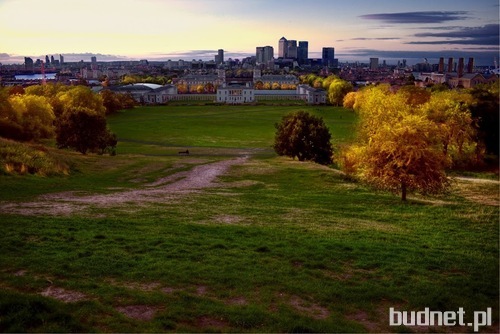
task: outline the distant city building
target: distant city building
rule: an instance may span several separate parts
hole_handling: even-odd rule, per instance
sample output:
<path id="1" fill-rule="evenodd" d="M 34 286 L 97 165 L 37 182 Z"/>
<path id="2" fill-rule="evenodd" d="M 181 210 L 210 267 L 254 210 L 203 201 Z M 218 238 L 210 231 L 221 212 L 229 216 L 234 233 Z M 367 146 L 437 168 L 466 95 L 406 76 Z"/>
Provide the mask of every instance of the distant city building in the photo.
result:
<path id="1" fill-rule="evenodd" d="M 45 57 L 45 62 L 46 64 L 50 64 L 50 60 L 47 54 Z"/>
<path id="2" fill-rule="evenodd" d="M 59 58 L 59 60 L 61 65 L 64 64 L 64 56 L 63 55 L 59 55 L 60 60 Z"/>
<path id="3" fill-rule="evenodd" d="M 288 58 L 288 40 L 284 37 L 283 37 L 279 40 L 278 57 L 281 58 Z"/>
<path id="4" fill-rule="evenodd" d="M 332 47 L 324 47 L 322 50 L 322 58 L 323 66 L 332 67 L 336 67 L 335 60 L 335 49 Z"/>
<path id="5" fill-rule="evenodd" d="M 266 47 L 257 47 L 256 50 L 256 63 L 259 64 L 266 64 L 271 61 L 274 57 L 274 51 L 273 47 L 269 46 L 264 46 Z"/>
<path id="6" fill-rule="evenodd" d="M 51 59 L 51 64 L 55 64 L 55 60 L 53 55 L 51 55 L 50 61 Z"/>
<path id="7" fill-rule="evenodd" d="M 23 58 L 25 59 L 24 65 L 24 69 L 28 71 L 33 71 L 34 69 L 33 59 L 28 57 Z"/>
<path id="8" fill-rule="evenodd" d="M 374 71 L 378 70 L 379 66 L 379 58 L 370 58 L 370 70 Z"/>
<path id="9" fill-rule="evenodd" d="M 287 58 L 293 59 L 297 59 L 297 41 L 295 40 L 288 40 L 287 45 Z"/>
<path id="10" fill-rule="evenodd" d="M 215 57 L 215 62 L 218 66 L 219 65 L 224 63 L 224 50 L 219 48 L 218 53 Z"/>
<path id="11" fill-rule="evenodd" d="M 91 62 L 94 63 L 98 62 L 97 61 L 97 60 L 96 56 L 92 56 L 91 58 Z"/>
<path id="12" fill-rule="evenodd" d="M 308 57 L 308 41 L 299 41 L 299 43 L 297 51 L 297 58 L 299 65 L 303 65 L 303 64 L 307 63 Z"/>

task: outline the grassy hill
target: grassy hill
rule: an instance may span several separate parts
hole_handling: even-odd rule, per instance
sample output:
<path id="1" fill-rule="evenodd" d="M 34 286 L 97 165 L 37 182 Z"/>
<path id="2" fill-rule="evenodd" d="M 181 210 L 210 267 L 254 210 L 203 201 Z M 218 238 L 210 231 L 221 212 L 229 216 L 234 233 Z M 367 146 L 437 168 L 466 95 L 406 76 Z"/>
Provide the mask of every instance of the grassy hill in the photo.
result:
<path id="1" fill-rule="evenodd" d="M 389 306 L 399 310 L 431 310 L 456 311 L 463 306 L 467 322 L 472 320 L 473 312 L 493 308 L 494 321 L 498 324 L 498 183 L 457 180 L 450 194 L 428 198 L 412 196 L 406 204 L 391 194 L 375 192 L 357 183 L 346 181 L 337 170 L 275 156 L 271 148 L 275 124 L 289 111 L 305 109 L 323 117 L 330 128 L 335 146 L 351 139 L 356 116 L 348 111 L 329 107 L 199 106 L 137 108 L 111 116 L 108 123 L 119 139 L 117 156 L 85 156 L 65 151 L 58 152 L 71 164 L 71 174 L 52 177 L 0 175 L 0 224 L 3 233 L 0 239 L 0 332 L 44 331 L 159 332 L 167 331 L 188 332 L 212 331 L 235 332 L 392 332 L 416 330 L 411 327 L 389 327 Z M 468 331 L 461 327 L 443 328 L 420 328 L 425 331 Z M 190 156 L 178 156 L 178 151 L 189 148 Z M 495 332 L 499 327 L 483 328 L 483 332 Z"/>

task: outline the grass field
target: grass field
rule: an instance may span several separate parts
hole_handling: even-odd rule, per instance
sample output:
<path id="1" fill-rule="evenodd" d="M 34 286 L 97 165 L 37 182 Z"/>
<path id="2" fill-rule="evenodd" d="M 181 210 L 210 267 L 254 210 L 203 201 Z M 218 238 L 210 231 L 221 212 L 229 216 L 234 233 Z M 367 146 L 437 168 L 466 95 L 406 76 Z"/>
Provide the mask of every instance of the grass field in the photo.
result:
<path id="1" fill-rule="evenodd" d="M 473 312 L 493 308 L 493 326 L 482 328 L 482 332 L 498 332 L 499 273 L 498 182 L 457 179 L 450 194 L 428 198 L 413 195 L 406 204 L 395 195 L 377 192 L 347 180 L 335 169 L 275 156 L 271 148 L 275 123 L 292 110 L 307 110 L 323 117 L 332 132 L 334 145 L 341 145 L 353 137 L 355 115 L 341 108 L 296 106 L 176 106 L 138 108 L 111 116 L 108 123 L 119 139 L 116 157 L 87 155 L 58 151 L 71 168 L 70 176 L 49 177 L 0 175 L 0 255 L 0 332 L 89 332 L 393 332 L 471 332 L 472 327 L 389 327 L 389 306 L 399 310 L 425 310 L 458 311 L 462 306 L 467 322 L 472 321 Z M 179 156 L 177 151 L 189 149 L 190 156 Z"/>

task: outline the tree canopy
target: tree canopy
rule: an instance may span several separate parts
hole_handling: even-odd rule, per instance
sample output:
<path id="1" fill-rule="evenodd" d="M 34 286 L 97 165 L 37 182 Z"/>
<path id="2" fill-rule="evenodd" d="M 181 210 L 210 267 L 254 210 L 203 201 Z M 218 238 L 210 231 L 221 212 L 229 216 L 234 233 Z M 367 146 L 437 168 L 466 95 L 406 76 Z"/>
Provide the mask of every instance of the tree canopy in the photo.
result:
<path id="1" fill-rule="evenodd" d="M 275 124 L 276 132 L 275 136 L 274 149 L 278 155 L 288 156 L 292 158 L 296 158 L 300 161 L 310 160 L 320 164 L 330 164 L 332 161 L 332 155 L 333 151 L 331 143 L 331 135 L 322 118 L 310 114 L 304 111 L 301 111 L 285 115 L 280 123 Z"/>

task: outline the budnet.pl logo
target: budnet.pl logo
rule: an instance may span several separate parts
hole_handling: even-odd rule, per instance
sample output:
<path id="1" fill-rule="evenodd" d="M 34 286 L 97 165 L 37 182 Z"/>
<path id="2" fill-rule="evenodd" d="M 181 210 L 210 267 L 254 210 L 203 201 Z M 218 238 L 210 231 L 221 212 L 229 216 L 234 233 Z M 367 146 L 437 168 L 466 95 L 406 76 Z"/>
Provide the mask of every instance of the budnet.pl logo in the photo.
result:
<path id="1" fill-rule="evenodd" d="M 392 306 L 389 310 L 389 322 L 390 326 L 460 326 L 464 326 L 473 327 L 474 332 L 478 332 L 480 327 L 492 325 L 492 309 L 488 307 L 486 311 L 473 311 L 473 322 L 465 322 L 465 312 L 463 308 L 461 308 L 457 311 L 432 311 L 428 308 L 425 308 L 424 311 L 396 311 Z"/>

